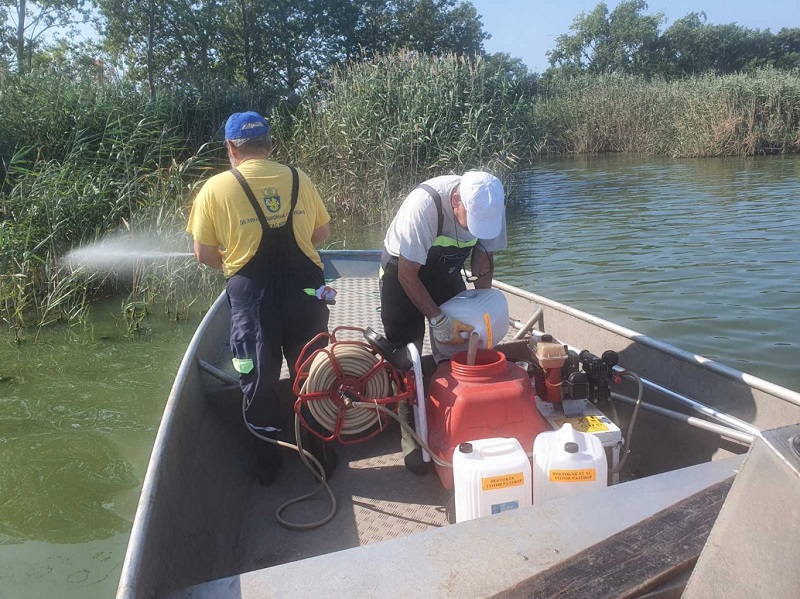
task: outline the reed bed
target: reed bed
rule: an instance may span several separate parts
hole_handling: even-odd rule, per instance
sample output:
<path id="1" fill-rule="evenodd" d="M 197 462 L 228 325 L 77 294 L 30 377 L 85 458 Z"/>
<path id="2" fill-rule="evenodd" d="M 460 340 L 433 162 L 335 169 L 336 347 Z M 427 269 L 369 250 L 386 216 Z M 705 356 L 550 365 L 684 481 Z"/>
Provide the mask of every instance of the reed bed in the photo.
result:
<path id="1" fill-rule="evenodd" d="M 19 340 L 26 330 L 58 322 L 81 322 L 91 298 L 111 293 L 127 292 L 131 302 L 151 305 L 157 297 L 163 298 L 167 312 L 181 319 L 196 295 L 195 286 L 206 274 L 186 259 L 136 265 L 117 271 L 73 270 L 61 261 L 71 249 L 105 238 L 108 234 L 147 236 L 159 247 L 189 249 L 184 233 L 185 207 L 191 201 L 192 189 L 214 165 L 214 152 L 208 144 L 195 149 L 188 147 L 183 132 L 156 110 L 135 114 L 128 98 L 123 98 L 117 111 L 94 109 L 102 118 L 84 115 L 79 128 L 74 126 L 55 135 L 52 122 L 31 131 L 30 137 L 43 139 L 41 146 L 17 146 L 9 157 L 3 156 L 4 171 L 0 193 L 0 316 Z M 51 106 L 56 121 L 64 112 Z M 15 125 L 4 118 L 4 126 L 8 131 Z M 32 125 L 32 114 L 22 115 Z"/>
<path id="2" fill-rule="evenodd" d="M 512 170 L 531 149 L 531 137 L 528 129 L 531 98 L 525 95 L 526 85 L 484 60 L 402 54 L 350 65 L 336 71 L 324 89 L 306 96 L 286 128 L 290 142 L 281 146 L 287 157 L 310 173 L 335 210 L 371 215 L 389 212 L 405 194 L 420 181 L 439 174 L 482 168 L 502 173 Z"/>
<path id="3" fill-rule="evenodd" d="M 265 91 L 221 87 L 211 82 L 203 89 L 177 86 L 152 98 L 128 84 L 34 74 L 21 78 L 0 76 L 0 317 L 19 338 L 27 328 L 59 322 L 80 322 L 92 297 L 122 290 L 128 295 L 120 310 L 134 332 L 150 309 L 163 309 L 178 319 L 207 302 L 220 287 L 220 277 L 185 260 L 139 263 L 124 272 L 108 274 L 69 271 L 59 261 L 70 249 L 113 235 L 149 235 L 162 247 L 188 251 L 188 239 L 183 232 L 188 207 L 196 190 L 209 175 L 226 167 L 219 130 L 230 112 L 252 109 L 271 115 L 277 159 L 300 166 L 316 182 L 331 211 L 379 221 L 391 215 L 407 192 L 427 177 L 477 168 L 491 170 L 506 180 L 513 196 L 513 173 L 543 155 L 612 152 L 630 152 L 681 157 L 800 152 L 800 76 L 771 70 L 751 74 L 666 81 L 624 76 L 580 77 L 569 79 L 523 77 L 490 60 L 399 54 L 343 66 L 296 102 L 279 103 Z"/>
<path id="4" fill-rule="evenodd" d="M 630 76 L 590 76 L 562 79 L 522 79 L 495 63 L 478 59 L 403 54 L 347 66 L 337 71 L 325 88 L 307 95 L 298 110 L 282 125 L 282 155 L 307 170 L 335 210 L 376 218 L 391 215 L 402 197 L 420 181 L 439 174 L 459 173 L 472 168 L 488 169 L 511 183 L 509 173 L 544 155 L 626 152 L 682 157 L 800 152 L 800 79 L 797 74 L 768 70 L 753 74 L 666 81 Z"/>
<path id="5" fill-rule="evenodd" d="M 649 81 L 633 76 L 584 77 L 554 82 L 544 87 L 540 100 L 534 104 L 532 112 L 533 129 L 546 139 L 542 151 L 548 153 L 581 153 L 630 152 L 677 157 L 748 155 L 800 152 L 800 78 L 797 73 L 766 70 L 746 75 L 708 76 L 670 81 L 659 80 Z"/>

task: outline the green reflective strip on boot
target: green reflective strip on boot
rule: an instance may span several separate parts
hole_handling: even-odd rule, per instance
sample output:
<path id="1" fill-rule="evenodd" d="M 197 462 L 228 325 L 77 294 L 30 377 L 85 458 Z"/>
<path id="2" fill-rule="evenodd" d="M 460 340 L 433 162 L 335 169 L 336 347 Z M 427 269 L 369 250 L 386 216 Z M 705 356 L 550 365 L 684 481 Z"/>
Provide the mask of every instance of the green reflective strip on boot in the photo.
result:
<path id="1" fill-rule="evenodd" d="M 316 296 L 316 290 L 311 288 L 307 288 L 303 289 L 304 292 L 305 293 L 310 296 Z"/>
<path id="2" fill-rule="evenodd" d="M 248 374 L 254 369 L 254 364 L 252 359 L 243 359 L 233 358 L 232 361 L 235 370 L 241 374 Z"/>

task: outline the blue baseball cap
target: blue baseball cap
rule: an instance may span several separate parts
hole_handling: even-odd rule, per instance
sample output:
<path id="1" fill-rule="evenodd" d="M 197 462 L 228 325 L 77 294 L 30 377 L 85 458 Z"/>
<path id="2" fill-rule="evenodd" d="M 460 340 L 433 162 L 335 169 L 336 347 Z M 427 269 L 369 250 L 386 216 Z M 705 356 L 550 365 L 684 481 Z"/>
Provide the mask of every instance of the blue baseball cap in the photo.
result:
<path id="1" fill-rule="evenodd" d="M 232 114 L 227 120 L 225 126 L 225 139 L 243 139 L 261 136 L 269 133 L 269 124 L 265 118 L 252 110 L 247 112 L 237 113 Z"/>

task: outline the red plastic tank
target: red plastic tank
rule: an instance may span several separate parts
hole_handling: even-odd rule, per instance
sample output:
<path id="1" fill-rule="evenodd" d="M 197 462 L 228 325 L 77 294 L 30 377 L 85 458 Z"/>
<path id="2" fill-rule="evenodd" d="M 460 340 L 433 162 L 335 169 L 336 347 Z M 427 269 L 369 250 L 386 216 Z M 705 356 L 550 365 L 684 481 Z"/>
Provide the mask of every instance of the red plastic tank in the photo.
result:
<path id="1" fill-rule="evenodd" d="M 440 365 L 431 380 L 427 408 L 429 445 L 434 453 L 443 460 L 451 462 L 454 449 L 461 443 L 474 440 L 497 437 L 515 437 L 527 452 L 532 451 L 533 442 L 538 433 L 552 429 L 537 409 L 529 377 L 524 369 L 508 361 L 501 352 L 481 348 L 477 353 L 474 366 L 466 365 L 466 352 L 456 353 L 449 361 Z M 453 489 L 452 469 L 436 465 L 437 472 L 445 488 Z"/>

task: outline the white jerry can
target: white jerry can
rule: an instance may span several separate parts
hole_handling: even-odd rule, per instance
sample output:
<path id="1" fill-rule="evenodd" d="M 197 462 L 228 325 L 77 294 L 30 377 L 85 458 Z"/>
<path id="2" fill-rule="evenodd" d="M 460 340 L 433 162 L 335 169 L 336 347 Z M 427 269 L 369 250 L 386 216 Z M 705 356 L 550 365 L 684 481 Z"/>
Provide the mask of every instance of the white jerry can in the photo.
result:
<path id="1" fill-rule="evenodd" d="M 491 348 L 502 341 L 509 329 L 509 311 L 506 296 L 498 289 L 468 289 L 458 294 L 440 306 L 441 310 L 449 316 L 460 321 L 473 326 L 480 339 L 479 348 Z M 469 341 L 465 339 L 464 343 L 451 345 L 437 344 L 437 351 L 448 358 L 460 351 L 467 351 Z"/>
<path id="2" fill-rule="evenodd" d="M 540 505 L 557 498 L 595 491 L 606 487 L 608 467 L 605 451 L 599 438 L 592 434 L 575 431 L 570 423 L 566 423 L 557 431 L 540 433 L 536 438 L 533 445 L 533 505 Z"/>
<path id="3" fill-rule="evenodd" d="M 514 438 L 490 438 L 460 444 L 454 451 L 453 466 L 456 522 L 462 522 L 531 505 L 531 469 L 529 459 L 518 440 Z"/>

